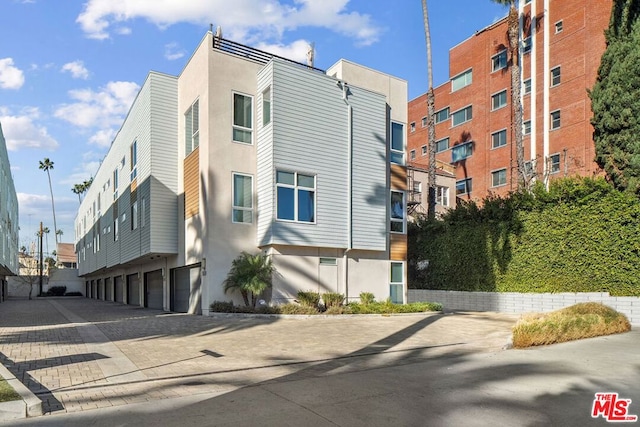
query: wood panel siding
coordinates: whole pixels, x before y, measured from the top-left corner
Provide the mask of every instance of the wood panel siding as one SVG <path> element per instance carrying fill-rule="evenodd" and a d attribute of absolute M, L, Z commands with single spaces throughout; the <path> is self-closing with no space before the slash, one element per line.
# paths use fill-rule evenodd
<path fill-rule="evenodd" d="M 390 259 L 394 261 L 407 261 L 407 234 L 390 234 Z"/>
<path fill-rule="evenodd" d="M 407 174 L 406 167 L 401 165 L 395 164 L 391 164 L 390 170 L 391 180 L 391 189 L 394 190 L 407 191 Z"/>
<path fill-rule="evenodd" d="M 200 173 L 199 164 L 199 147 L 198 147 L 184 159 L 184 183 L 185 205 L 185 219 L 191 218 L 199 213 L 199 177 Z"/>

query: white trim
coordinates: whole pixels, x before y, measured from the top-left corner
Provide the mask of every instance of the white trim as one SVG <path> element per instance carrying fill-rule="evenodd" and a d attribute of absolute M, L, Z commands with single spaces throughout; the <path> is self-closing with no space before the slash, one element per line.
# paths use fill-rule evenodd
<path fill-rule="evenodd" d="M 232 133 L 231 138 L 231 142 L 246 145 L 254 145 L 255 129 L 255 103 L 254 96 L 249 94 L 238 91 L 232 90 L 230 114 L 231 114 L 231 129 Z M 247 97 L 251 99 L 251 128 L 247 128 L 243 126 L 236 125 L 234 124 L 235 112 L 234 104 L 235 102 L 235 95 L 239 95 Z M 234 140 L 233 133 L 234 129 L 237 129 L 241 131 L 247 131 L 251 132 L 251 141 L 250 143 Z"/>
<path fill-rule="evenodd" d="M 233 224 L 253 225 L 254 221 L 254 205 L 255 207 L 254 198 L 254 178 L 252 174 L 237 172 L 232 172 L 231 188 L 231 219 Z M 251 196 L 251 206 L 248 208 L 240 206 L 236 206 L 234 203 L 235 189 L 235 175 L 245 177 L 249 177 L 251 180 L 251 188 L 250 192 Z M 251 212 L 251 222 L 235 221 L 234 216 L 234 210 L 243 211 L 247 211 Z"/>

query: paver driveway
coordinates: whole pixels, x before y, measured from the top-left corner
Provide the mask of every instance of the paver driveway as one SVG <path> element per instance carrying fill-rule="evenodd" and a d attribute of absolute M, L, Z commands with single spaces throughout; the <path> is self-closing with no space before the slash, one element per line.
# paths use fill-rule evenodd
<path fill-rule="evenodd" d="M 205 393 L 223 392 L 292 375 L 324 375 L 318 370 L 363 369 L 410 363 L 417 358 L 444 354 L 499 350 L 508 340 L 515 317 L 510 315 L 486 314 L 438 314 L 428 315 L 289 318 L 218 318 L 165 313 L 155 310 L 81 298 L 10 300 L 0 306 L 0 361 L 44 401 L 44 411 L 48 413 L 69 412 Z"/>

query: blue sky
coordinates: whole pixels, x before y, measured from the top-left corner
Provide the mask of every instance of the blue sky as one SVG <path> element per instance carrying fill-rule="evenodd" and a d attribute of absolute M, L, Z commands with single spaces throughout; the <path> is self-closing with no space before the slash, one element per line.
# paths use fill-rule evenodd
<path fill-rule="evenodd" d="M 38 169 L 38 161 L 48 157 L 55 163 L 51 173 L 58 229 L 63 229 L 62 241 L 74 242 L 74 220 L 79 201 L 70 188 L 95 174 L 147 73 L 151 70 L 177 75 L 211 24 L 221 26 L 224 37 L 304 62 L 308 42 L 315 42 L 315 66 L 326 69 L 341 57 L 408 80 L 410 100 L 426 91 L 427 85 L 424 33 L 420 0 L 233 0 L 0 0 L 0 120 L 7 143 L 20 209 L 20 246 L 33 242 L 40 220 L 53 231 L 51 203 L 46 173 Z M 507 9 L 488 0 L 460 0 L 455 2 L 430 0 L 429 8 L 433 48 L 434 82 L 437 86 L 448 79 L 448 53 L 449 49 L 506 14 Z M 52 233 L 48 237 L 50 250 L 54 249 L 55 238 Z"/>

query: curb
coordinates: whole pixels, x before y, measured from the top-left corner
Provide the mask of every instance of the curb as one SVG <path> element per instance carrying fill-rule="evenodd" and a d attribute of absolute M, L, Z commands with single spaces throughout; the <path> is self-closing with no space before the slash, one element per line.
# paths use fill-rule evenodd
<path fill-rule="evenodd" d="M 0 422 L 4 421 L 43 415 L 42 405 L 42 401 L 37 397 L 10 372 L 4 365 L 0 364 L 0 377 L 4 378 L 23 399 L 14 401 L 0 403 Z"/>
<path fill-rule="evenodd" d="M 342 314 L 332 315 L 320 314 L 306 315 L 284 314 L 269 314 L 247 313 L 234 313 L 210 312 L 204 317 L 221 318 L 244 318 L 267 319 L 271 318 L 282 319 L 326 319 L 349 318 L 378 317 L 393 317 L 416 316 L 427 316 L 444 314 L 444 311 L 433 311 L 429 312 L 407 313 L 372 314 Z"/>

